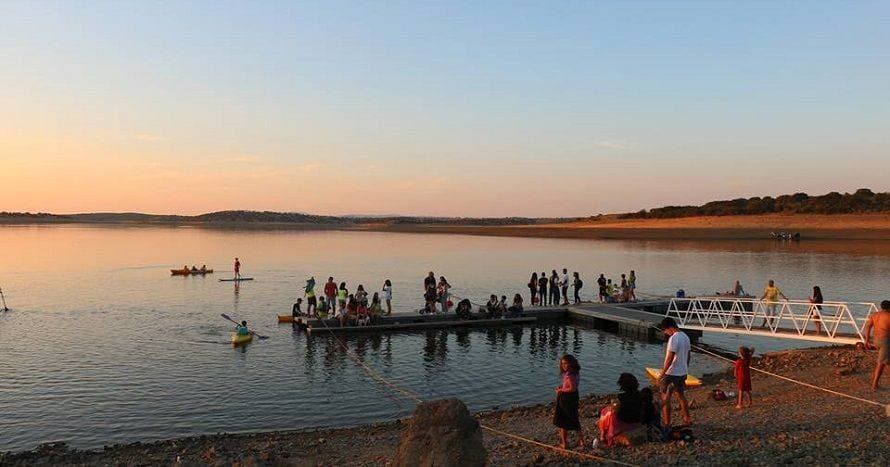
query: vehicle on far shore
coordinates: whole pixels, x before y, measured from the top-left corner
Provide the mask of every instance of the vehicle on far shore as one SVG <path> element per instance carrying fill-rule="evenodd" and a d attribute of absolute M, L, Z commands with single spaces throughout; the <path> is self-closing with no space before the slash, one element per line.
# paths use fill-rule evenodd
<path fill-rule="evenodd" d="M 796 241 L 794 242 L 800 241 L 801 237 L 800 233 L 795 233 L 793 234 L 789 232 L 788 233 L 784 232 L 771 232 L 771 236 L 774 240 L 783 241 Z"/>

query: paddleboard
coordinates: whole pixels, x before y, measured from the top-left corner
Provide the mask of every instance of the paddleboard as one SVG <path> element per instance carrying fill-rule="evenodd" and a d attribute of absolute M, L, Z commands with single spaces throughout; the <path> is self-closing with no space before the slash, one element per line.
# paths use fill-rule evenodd
<path fill-rule="evenodd" d="M 661 371 L 660 369 L 646 367 L 646 371 L 647 375 L 653 382 L 657 382 L 660 375 Z M 696 377 L 691 375 L 687 375 L 686 383 L 686 387 L 698 387 L 702 385 L 702 381 Z"/>
<path fill-rule="evenodd" d="M 233 278 L 229 279 L 219 279 L 220 282 L 229 282 L 246 281 L 250 281 L 255 280 L 252 278 Z"/>

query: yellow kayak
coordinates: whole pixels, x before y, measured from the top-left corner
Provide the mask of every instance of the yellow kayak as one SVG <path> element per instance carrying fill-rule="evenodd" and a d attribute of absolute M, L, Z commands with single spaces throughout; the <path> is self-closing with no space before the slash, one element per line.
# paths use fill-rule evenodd
<path fill-rule="evenodd" d="M 231 341 L 233 346 L 237 346 L 246 344 L 252 341 L 254 335 L 250 334 L 244 335 L 240 335 L 236 333 L 232 333 L 231 337 Z"/>
<path fill-rule="evenodd" d="M 659 369 L 647 367 L 646 370 L 647 375 L 653 382 L 657 382 L 661 372 L 661 370 Z M 698 387 L 703 384 L 701 380 L 696 377 L 691 375 L 687 375 L 686 383 L 686 387 Z"/>

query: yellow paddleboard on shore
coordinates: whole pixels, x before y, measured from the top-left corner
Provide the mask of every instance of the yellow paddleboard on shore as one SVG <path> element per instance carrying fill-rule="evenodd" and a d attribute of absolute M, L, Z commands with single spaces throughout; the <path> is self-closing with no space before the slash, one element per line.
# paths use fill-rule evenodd
<path fill-rule="evenodd" d="M 647 367 L 646 370 L 647 375 L 653 382 L 657 382 L 661 372 L 661 370 L 659 369 Z M 687 375 L 686 383 L 686 387 L 698 387 L 703 384 L 701 380 L 696 377 L 691 375 Z"/>

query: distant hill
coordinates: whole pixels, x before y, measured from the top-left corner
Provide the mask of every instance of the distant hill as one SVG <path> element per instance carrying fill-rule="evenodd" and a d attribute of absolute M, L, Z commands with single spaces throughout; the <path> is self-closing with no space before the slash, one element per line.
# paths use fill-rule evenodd
<path fill-rule="evenodd" d="M 191 216 L 146 214 L 138 213 L 89 213 L 60 215 L 44 213 L 26 213 L 0 212 L 0 223 L 152 223 L 175 224 L 208 224 L 212 225 L 235 224 L 285 224 L 326 225 L 330 226 L 341 225 L 379 224 L 398 225 L 479 225 L 486 226 L 509 225 L 530 225 L 547 223 L 575 221 L 580 218 L 533 218 L 517 217 L 495 218 L 465 218 L 405 216 L 328 216 L 297 213 L 234 210 L 215 212 Z"/>
<path fill-rule="evenodd" d="M 890 192 L 876 193 L 868 189 L 862 188 L 851 194 L 834 192 L 819 196 L 813 196 L 803 193 L 773 197 L 765 197 L 741 198 L 732 200 L 714 201 L 698 206 L 668 206 L 617 215 L 621 219 L 643 219 L 674 218 L 704 216 L 731 216 L 781 213 L 788 214 L 853 214 L 890 212 Z"/>
<path fill-rule="evenodd" d="M 513 217 L 493 218 L 443 217 L 358 215 L 332 216 L 281 212 L 233 210 L 214 212 L 192 216 L 133 213 L 97 213 L 65 214 L 0 212 L 0 223 L 144 223 L 217 225 L 236 224 L 280 224 L 333 226 L 360 226 L 364 224 L 402 226 L 430 225 L 445 226 L 510 226 L 566 223 L 578 221 L 584 218 L 545 218 Z M 789 214 L 841 214 L 890 213 L 890 193 L 885 192 L 879 193 L 863 188 L 851 194 L 832 192 L 818 197 L 802 193 L 772 197 L 741 198 L 732 200 L 714 201 L 698 206 L 668 206 L 630 213 L 591 216 L 592 219 L 660 219 L 705 216 L 733 216 L 784 213 Z"/>

